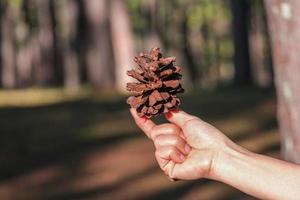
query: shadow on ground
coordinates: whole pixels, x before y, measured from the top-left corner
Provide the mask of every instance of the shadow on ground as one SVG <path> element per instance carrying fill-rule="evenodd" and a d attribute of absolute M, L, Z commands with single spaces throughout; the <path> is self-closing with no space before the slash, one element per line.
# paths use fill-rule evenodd
<path fill-rule="evenodd" d="M 1 199 L 127 199 L 223 199 L 254 199 L 230 187 L 223 184 L 206 180 L 191 182 L 170 182 L 159 170 L 154 160 L 152 144 L 138 131 L 130 116 L 124 97 L 109 98 L 105 97 L 89 96 L 81 99 L 49 105 L 25 107 L 18 106 L 0 107 L 0 195 Z M 218 127 L 234 140 L 247 148 L 257 152 L 278 156 L 279 142 L 276 125 L 275 114 L 275 103 L 273 91 L 260 90 L 252 88 L 242 89 L 225 89 L 213 92 L 194 92 L 183 96 L 183 109 L 204 119 Z M 164 119 L 157 119 L 156 123 L 161 123 Z"/>

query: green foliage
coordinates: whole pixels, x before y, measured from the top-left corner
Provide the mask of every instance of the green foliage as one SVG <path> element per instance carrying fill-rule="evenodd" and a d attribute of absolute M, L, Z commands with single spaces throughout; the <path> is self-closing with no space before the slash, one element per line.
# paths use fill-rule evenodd
<path fill-rule="evenodd" d="M 156 0 L 150 2 L 145 0 L 127 0 L 134 29 L 137 35 L 141 35 L 142 39 L 146 37 L 148 32 L 154 27 L 165 49 L 169 49 L 175 51 L 181 51 L 182 47 L 184 46 L 182 38 L 184 37 L 188 37 L 188 42 L 194 57 L 199 73 L 209 76 L 214 74 L 208 74 L 211 68 L 219 68 L 223 65 L 231 65 L 231 59 L 233 55 L 233 51 L 231 35 L 231 12 L 229 6 L 230 1 L 204 0 L 199 0 L 195 1 L 189 0 L 178 0 L 170 1 L 164 0 L 160 1 Z M 182 30 L 182 23 L 186 19 L 188 32 L 184 33 Z M 186 36 L 183 34 L 189 34 Z"/>
<path fill-rule="evenodd" d="M 131 15 L 132 22 L 135 32 L 142 32 L 146 27 L 146 20 L 141 17 L 140 16 L 139 10 L 142 4 L 142 1 L 144 0 L 127 0 L 127 3 L 129 11 Z"/>
<path fill-rule="evenodd" d="M 10 6 L 16 7 L 20 7 L 22 5 L 23 1 L 24 0 L 9 0 L 8 2 Z"/>

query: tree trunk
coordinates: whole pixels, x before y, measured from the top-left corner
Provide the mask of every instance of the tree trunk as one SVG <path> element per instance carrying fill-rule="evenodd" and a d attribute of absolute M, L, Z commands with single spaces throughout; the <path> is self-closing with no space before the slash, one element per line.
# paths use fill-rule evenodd
<path fill-rule="evenodd" d="M 111 44 L 109 28 L 108 10 L 110 1 L 106 0 L 84 0 L 85 11 L 88 24 L 88 30 L 86 52 L 87 75 L 89 80 L 94 87 L 100 89 L 112 89 L 114 81 L 113 78 L 113 69 L 111 61 L 112 61 Z"/>
<path fill-rule="evenodd" d="M 64 84 L 65 88 L 69 91 L 73 91 L 79 89 L 80 82 L 79 65 L 77 57 L 76 46 L 75 46 L 77 34 L 77 30 L 78 8 L 78 4 L 73 0 L 66 0 L 61 2 L 63 4 L 59 6 L 58 18 L 61 28 L 59 35 L 60 43 L 62 50 L 61 52 L 63 60 Z M 65 11 L 68 10 L 68 12 Z"/>
<path fill-rule="evenodd" d="M 1 71 L 2 69 L 1 76 L 2 86 L 5 88 L 11 88 L 15 87 L 16 83 L 16 78 L 15 74 L 16 69 L 15 46 L 15 40 L 13 28 L 13 11 L 11 7 L 9 5 L 8 1 L 1 1 L 2 13 L 1 23 L 2 23 L 1 35 L 2 39 L 1 46 L 1 54 L 2 66 Z"/>
<path fill-rule="evenodd" d="M 126 75 L 126 71 L 131 69 L 134 65 L 133 61 L 134 53 L 134 44 L 133 33 L 131 29 L 132 27 L 130 21 L 129 15 L 124 0 L 112 0 L 110 6 L 111 10 L 110 13 L 111 25 L 111 29 L 113 49 L 115 61 L 115 69 L 116 85 L 118 90 L 122 92 L 126 92 L 126 88 L 125 86 L 128 81 L 132 80 Z"/>
<path fill-rule="evenodd" d="M 2 41 L 3 43 L 2 38 L 2 21 L 4 9 L 4 1 L 0 1 L 0 86 L 1 88 L 2 78 L 2 65 L 3 67 L 2 58 Z"/>
<path fill-rule="evenodd" d="M 186 59 L 188 70 L 191 80 L 193 86 L 195 87 L 199 77 L 199 74 L 195 61 L 189 39 L 189 34 L 188 19 L 186 11 L 186 9 L 185 8 L 182 12 L 183 14 L 181 15 L 183 15 L 180 28 L 182 35 L 182 52 L 184 56 Z"/>
<path fill-rule="evenodd" d="M 59 9 L 56 5 L 60 3 L 65 1 L 62 1 L 50 0 L 49 7 L 50 5 L 50 11 L 52 31 L 53 45 L 53 74 L 54 80 L 53 80 L 55 85 L 61 85 L 63 82 L 63 72 L 62 65 L 63 67 L 62 60 L 62 51 L 60 47 L 61 42 L 60 44 L 58 33 L 59 32 L 57 29 L 59 21 L 58 17 L 57 16 L 57 10 Z"/>
<path fill-rule="evenodd" d="M 29 25 L 26 20 L 26 17 L 31 14 L 29 14 L 29 9 L 24 5 L 29 3 L 25 0 L 20 5 L 16 6 L 14 6 L 15 12 L 15 32 L 19 32 L 17 31 L 22 29 L 21 34 L 16 34 L 15 39 L 17 48 L 15 54 L 16 52 L 16 86 L 19 88 L 23 87 L 27 87 L 31 84 L 32 56 L 32 52 L 30 51 L 31 39 L 32 35 L 35 35 L 30 33 L 30 29 Z"/>
<path fill-rule="evenodd" d="M 233 33 L 234 51 L 234 55 L 235 77 L 235 83 L 239 85 L 248 85 L 252 83 L 251 73 L 250 69 L 249 46 L 248 36 L 249 24 L 249 4 L 247 0 L 231 0 L 232 11 L 233 15 Z"/>
<path fill-rule="evenodd" d="M 272 39 L 272 49 L 275 72 L 275 79 L 278 101 L 278 115 L 281 138 L 282 152 L 284 159 L 298 163 L 300 163 L 300 79 L 299 75 L 300 65 L 300 58 L 299 54 L 300 50 L 300 46 L 298 42 L 300 41 L 300 15 L 299 11 L 300 7 L 300 0 L 294 0 L 286 1 L 284 0 L 266 0 L 265 3 L 267 10 L 269 26 Z"/>
<path fill-rule="evenodd" d="M 266 36 L 267 38 L 266 24 L 263 12 L 264 12 L 264 8 L 262 0 L 256 0 L 251 2 L 250 22 L 249 39 L 250 59 L 253 82 L 260 87 L 265 88 L 271 86 L 272 82 L 272 75 L 268 61 L 268 42 L 264 40 Z"/>
<path fill-rule="evenodd" d="M 42 0 L 44 1 L 35 0 L 39 7 L 38 12 L 39 28 L 39 32 L 38 36 L 40 52 L 40 57 L 39 64 L 35 66 L 36 68 L 35 72 L 36 76 L 36 80 L 37 84 L 42 85 L 46 85 L 50 83 L 53 83 L 54 75 L 54 69 L 53 65 L 54 61 L 53 44 L 54 40 L 52 31 L 54 31 L 52 28 L 51 14 L 50 9 L 50 0 Z"/>
<path fill-rule="evenodd" d="M 143 48 L 149 50 L 154 47 L 160 47 L 162 46 L 161 39 L 159 36 L 157 28 L 157 23 L 158 9 L 156 9 L 157 3 L 158 3 L 157 0 L 154 0 L 150 1 L 143 1 L 143 2 L 140 6 L 141 14 L 144 15 L 147 24 L 147 28 L 145 30 L 143 41 Z"/>

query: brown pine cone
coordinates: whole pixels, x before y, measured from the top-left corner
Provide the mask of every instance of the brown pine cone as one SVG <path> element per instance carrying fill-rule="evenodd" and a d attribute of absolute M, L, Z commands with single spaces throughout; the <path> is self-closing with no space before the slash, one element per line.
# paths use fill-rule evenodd
<path fill-rule="evenodd" d="M 138 64 L 138 68 L 127 71 L 127 75 L 132 77 L 139 81 L 138 83 L 134 82 L 127 83 L 127 90 L 132 92 L 133 96 L 128 97 L 127 103 L 131 105 L 132 108 L 135 108 L 139 116 L 145 116 L 149 118 L 152 116 L 156 116 L 161 114 L 166 113 L 171 109 L 177 107 L 180 103 L 179 99 L 176 95 L 177 93 L 181 93 L 185 90 L 181 87 L 180 80 L 182 76 L 180 73 L 181 67 L 172 65 L 176 59 L 175 57 L 171 57 L 163 58 L 159 48 L 153 48 L 148 54 L 141 53 L 140 56 L 135 57 L 134 61 Z"/>

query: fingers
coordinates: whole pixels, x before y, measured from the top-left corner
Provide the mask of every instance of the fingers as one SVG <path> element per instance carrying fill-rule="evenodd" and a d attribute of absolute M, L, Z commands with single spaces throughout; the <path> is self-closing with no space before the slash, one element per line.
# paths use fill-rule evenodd
<path fill-rule="evenodd" d="M 152 128 L 150 134 L 150 138 L 153 140 L 155 140 L 156 137 L 160 135 L 179 135 L 181 133 L 181 129 L 177 126 L 173 124 L 160 124 L 162 125 L 158 125 Z"/>
<path fill-rule="evenodd" d="M 156 127 L 151 131 L 151 135 L 154 135 L 153 139 L 156 150 L 156 158 L 162 170 L 163 170 L 168 174 L 169 174 L 173 167 L 171 167 L 177 163 L 181 163 L 185 161 L 186 157 L 190 152 L 191 148 L 181 136 L 179 135 L 180 131 L 178 128 L 175 130 L 176 134 L 175 135 L 173 131 L 168 133 L 170 134 L 164 134 L 163 130 L 168 130 L 168 128 L 172 129 L 170 125 L 168 123 L 168 127 L 167 125 L 161 125 Z"/>
<path fill-rule="evenodd" d="M 151 129 L 150 133 L 150 137 L 153 141 L 156 148 L 159 148 L 163 146 L 174 146 L 179 149 L 182 153 L 186 155 L 188 154 L 190 150 L 190 146 L 187 144 L 182 135 L 182 133 L 181 129 L 177 126 L 173 124 L 164 124 L 160 125 L 157 125 Z"/>
<path fill-rule="evenodd" d="M 180 137 L 177 135 L 159 135 L 154 139 L 154 143 L 156 148 L 159 149 L 162 147 L 167 146 L 171 146 L 175 147 L 184 155 L 188 155 L 191 149 L 189 145 Z"/>
<path fill-rule="evenodd" d="M 156 148 L 156 157 L 159 164 L 162 169 L 164 169 L 168 163 L 181 163 L 185 160 L 185 156 L 189 154 L 191 147 L 187 144 L 183 135 L 182 134 L 182 130 L 175 124 L 177 123 L 171 124 L 167 124 L 157 125 L 152 121 L 146 118 L 139 117 L 135 109 L 129 109 L 136 123 L 143 131 L 147 136 L 153 140 Z"/>
<path fill-rule="evenodd" d="M 152 129 L 156 126 L 154 122 L 147 118 L 143 117 L 139 117 L 137 114 L 136 110 L 132 108 L 131 107 L 130 111 L 135 121 L 135 122 L 140 129 L 142 129 L 143 133 L 144 132 L 150 139 L 151 137 L 150 133 Z"/>
<path fill-rule="evenodd" d="M 199 121 L 200 119 L 181 110 L 176 110 L 174 111 L 170 111 L 170 112 L 166 114 L 166 119 L 172 123 L 176 124 L 178 126 L 182 129 L 184 129 L 187 123 L 194 121 Z"/>
<path fill-rule="evenodd" d="M 185 156 L 174 146 L 163 146 L 159 148 L 158 148 L 155 153 L 156 158 L 162 170 L 166 170 L 166 167 L 170 160 L 172 160 L 177 163 L 181 163 L 184 162 L 185 158 Z"/>
<path fill-rule="evenodd" d="M 164 134 L 175 134 L 179 135 L 181 131 L 181 129 L 177 126 L 173 124 L 167 124 L 157 125 L 151 120 L 147 118 L 141 117 L 138 116 L 136 110 L 132 108 L 131 107 L 130 111 L 138 127 L 142 129 L 142 130 L 148 137 L 152 139 L 152 140 L 159 135 Z"/>

